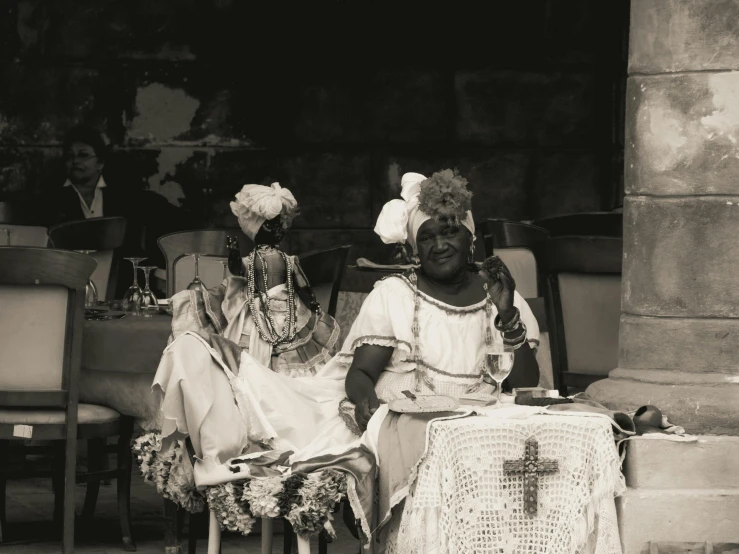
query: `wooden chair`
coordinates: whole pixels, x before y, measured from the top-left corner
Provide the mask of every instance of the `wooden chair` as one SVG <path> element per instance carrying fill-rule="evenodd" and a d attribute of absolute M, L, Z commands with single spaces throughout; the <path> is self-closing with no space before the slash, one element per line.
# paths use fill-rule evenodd
<path fill-rule="evenodd" d="M 549 233 L 543 228 L 519 222 L 503 220 L 489 219 L 482 222 L 480 226 L 484 236 L 486 251 L 491 254 L 498 255 L 510 270 L 516 282 L 519 293 L 526 298 L 540 297 L 539 274 L 533 248 L 537 245 L 547 240 Z"/>
<path fill-rule="evenodd" d="M 206 254 L 208 258 L 201 258 L 199 266 L 200 277 L 205 283 L 204 275 L 210 280 L 214 271 L 217 276 L 222 276 L 222 267 L 219 260 L 226 260 L 228 255 L 227 244 L 227 236 L 232 235 L 237 236 L 241 253 L 244 257 L 253 247 L 253 242 L 239 229 L 203 229 L 170 233 L 159 238 L 157 242 L 164 255 L 166 263 L 167 297 L 171 297 L 177 292 L 185 289 L 194 277 L 194 262 L 187 254 L 194 253 Z"/>
<path fill-rule="evenodd" d="M 57 457 L 52 476 L 55 492 L 54 520 L 63 522 L 62 551 L 71 554 L 74 548 L 75 486 L 77 482 L 88 482 L 88 497 L 82 514 L 89 514 L 89 505 L 97 494 L 96 484 L 103 479 L 116 478 L 123 544 L 126 550 L 135 550 L 130 527 L 129 507 L 131 464 L 130 443 L 134 421 L 107 407 L 78 403 L 78 394 L 84 309 L 85 286 L 95 267 L 95 261 L 87 255 L 53 249 L 22 247 L 0 247 L 0 303 L 3 307 L 0 323 L 0 463 L 6 465 L 9 441 L 29 440 L 54 441 Z M 118 468 L 102 472 L 95 467 L 98 459 L 92 456 L 88 473 L 76 474 L 77 439 L 86 439 L 101 448 L 106 438 L 118 435 Z M 0 530 L 5 527 L 5 492 L 7 478 L 34 476 L 23 471 L 16 475 L 3 467 L 0 473 Z"/>
<path fill-rule="evenodd" d="M 49 240 L 47 227 L 24 225 L 13 225 L 0 223 L 0 246 L 16 246 L 47 247 Z"/>
<path fill-rule="evenodd" d="M 534 248 L 548 239 L 549 233 L 543 228 L 521 222 L 497 219 L 487 219 L 480 224 L 485 241 L 487 251 L 500 257 L 510 270 L 516 281 L 517 291 L 527 300 L 539 323 L 540 343 L 536 355 L 540 371 L 540 385 L 550 389 L 553 385 L 554 379 L 552 365 L 549 333 L 547 323 L 540 315 L 545 316 L 541 277 L 534 253 Z"/>
<path fill-rule="evenodd" d="M 340 247 L 305 254 L 299 257 L 300 264 L 323 310 L 333 317 L 336 313 L 339 292 L 342 280 L 345 272 L 350 251 L 352 247 L 348 244 Z"/>
<path fill-rule="evenodd" d="M 27 210 L 24 204 L 16 202 L 0 202 L 0 223 L 7 224 L 25 225 L 37 221 L 30 221 L 26 214 Z"/>
<path fill-rule="evenodd" d="M 119 255 L 119 250 L 124 243 L 126 234 L 127 222 L 124 217 L 104 217 L 66 222 L 49 228 L 49 238 L 54 248 L 79 251 L 84 250 L 91 250 L 95 251 L 92 256 L 97 262 L 97 266 L 91 278 L 95 285 L 100 300 L 111 300 L 115 293 L 118 273 Z"/>
<path fill-rule="evenodd" d="M 339 292 L 352 246 L 345 245 L 335 248 L 308 253 L 299 257 L 300 264 L 323 310 L 334 318 L 336 312 Z M 308 542 L 296 536 L 288 522 L 283 521 L 283 554 L 291 554 L 293 542 L 297 540 L 299 552 L 308 554 L 310 551 Z M 272 521 L 264 520 L 262 528 L 262 550 L 263 554 L 271 552 Z M 328 535 L 322 531 L 319 536 L 319 543 L 318 548 L 319 554 L 327 554 L 328 548 Z"/>
<path fill-rule="evenodd" d="M 534 224 L 547 230 L 552 237 L 573 235 L 580 236 L 601 236 L 623 238 L 623 214 L 616 212 L 589 212 L 544 218 L 533 222 Z"/>
<path fill-rule="evenodd" d="M 606 377 L 618 364 L 618 344 L 621 304 L 622 239 L 607 237 L 565 236 L 552 238 L 537 247 L 536 254 L 539 265 L 545 277 L 545 292 L 555 384 L 563 395 L 568 393 L 568 386 L 581 390 L 598 380 Z"/>

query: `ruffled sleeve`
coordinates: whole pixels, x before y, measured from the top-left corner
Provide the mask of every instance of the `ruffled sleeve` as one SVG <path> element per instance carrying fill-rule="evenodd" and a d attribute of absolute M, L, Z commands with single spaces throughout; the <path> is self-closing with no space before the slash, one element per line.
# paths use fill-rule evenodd
<path fill-rule="evenodd" d="M 391 347 L 395 350 L 390 365 L 396 366 L 410 359 L 412 337 L 413 295 L 410 289 L 400 278 L 389 277 L 377 283 L 373 290 L 364 301 L 340 352 L 339 358 L 353 358 L 353 354 L 357 347 L 366 344 Z"/>

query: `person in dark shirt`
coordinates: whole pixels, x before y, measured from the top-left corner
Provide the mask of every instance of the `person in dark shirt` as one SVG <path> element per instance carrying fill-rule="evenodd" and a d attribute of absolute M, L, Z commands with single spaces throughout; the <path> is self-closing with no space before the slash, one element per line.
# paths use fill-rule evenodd
<path fill-rule="evenodd" d="M 66 179 L 61 187 L 55 186 L 48 200 L 44 202 L 49 211 L 44 218 L 44 225 L 51 226 L 65 222 L 100 217 L 122 216 L 128 220 L 126 240 L 122 250 L 122 256 L 147 256 L 146 264 L 164 268 L 166 263 L 156 241 L 160 236 L 186 228 L 180 209 L 169 203 L 166 198 L 154 192 L 136 188 L 135 183 L 124 183 L 115 172 L 106 167 L 109 149 L 98 131 L 87 126 L 76 126 L 69 131 L 63 143 L 64 166 Z M 130 269 L 122 263 L 124 272 L 119 282 L 124 291 L 130 283 Z"/>

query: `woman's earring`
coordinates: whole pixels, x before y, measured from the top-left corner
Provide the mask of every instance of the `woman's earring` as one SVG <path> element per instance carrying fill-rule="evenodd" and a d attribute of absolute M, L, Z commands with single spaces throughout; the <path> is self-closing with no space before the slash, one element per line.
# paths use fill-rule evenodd
<path fill-rule="evenodd" d="M 473 243 L 470 248 L 469 263 L 474 263 L 474 257 L 475 247 Z"/>

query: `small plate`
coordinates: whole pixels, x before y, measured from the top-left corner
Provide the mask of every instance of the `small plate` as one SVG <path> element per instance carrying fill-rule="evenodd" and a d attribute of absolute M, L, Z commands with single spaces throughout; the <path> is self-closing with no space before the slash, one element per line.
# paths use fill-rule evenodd
<path fill-rule="evenodd" d="M 401 398 L 393 400 L 389 403 L 389 409 L 398 413 L 427 413 L 453 411 L 459 408 L 459 402 L 453 397 L 437 395 L 419 395 L 412 398 Z"/>
<path fill-rule="evenodd" d="M 493 395 L 487 394 L 476 394 L 472 393 L 458 397 L 458 400 L 461 405 L 482 406 L 489 406 L 493 405 L 497 403 L 497 399 Z"/>

